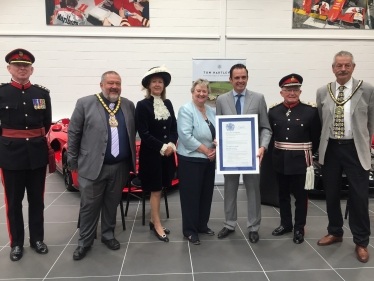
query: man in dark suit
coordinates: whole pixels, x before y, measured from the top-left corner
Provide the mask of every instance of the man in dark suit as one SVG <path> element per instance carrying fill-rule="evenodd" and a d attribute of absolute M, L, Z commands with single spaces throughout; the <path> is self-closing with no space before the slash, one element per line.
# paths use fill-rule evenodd
<path fill-rule="evenodd" d="M 323 183 L 326 194 L 326 201 L 329 223 L 327 229 L 329 234 L 318 241 L 318 245 L 323 246 L 342 241 L 343 231 L 343 221 L 340 203 L 340 196 L 342 172 L 346 173 L 349 184 L 349 225 L 353 236 L 353 240 L 356 245 L 355 251 L 359 261 L 366 263 L 369 259 L 369 253 L 367 249 L 370 233 L 370 223 L 368 211 L 369 181 L 369 170 L 371 166 L 371 159 L 370 150 L 371 138 L 374 132 L 374 87 L 368 83 L 352 78 L 352 74 L 355 68 L 355 62 L 352 54 L 346 51 L 341 51 L 335 55 L 332 66 L 332 70 L 336 77 L 336 81 L 317 89 L 317 105 L 322 125 L 322 130 L 319 151 L 319 161 L 322 165 Z"/>
<path fill-rule="evenodd" d="M 22 209 L 22 203 L 26 188 L 29 207 L 29 214 L 30 246 L 35 249 L 37 253 L 42 254 L 48 253 L 47 245 L 43 242 L 44 238 L 44 198 L 46 167 L 48 163 L 48 148 L 45 135 L 50 129 L 52 116 L 49 90 L 39 85 L 31 84 L 29 79 L 33 72 L 34 55 L 23 49 L 17 49 L 10 52 L 4 59 L 9 63 L 7 68 L 12 77 L 11 83 L 0 84 L 0 173 L 5 192 L 6 213 L 11 247 L 10 258 L 13 262 L 22 259 L 24 240 L 24 227 Z"/>
<path fill-rule="evenodd" d="M 319 118 L 318 111 L 315 104 L 305 103 L 299 100 L 302 91 L 300 89 L 304 78 L 297 74 L 289 74 L 281 79 L 279 82 L 281 89 L 280 93 L 284 100 L 283 102 L 269 108 L 269 120 L 273 133 L 274 147 L 272 155 L 273 166 L 276 172 L 276 176 L 279 190 L 278 192 L 280 209 L 281 223 L 272 233 L 275 237 L 294 230 L 294 235 L 293 242 L 300 245 L 304 240 L 304 227 L 306 223 L 307 209 L 307 202 L 308 198 L 306 189 L 313 189 L 314 176 L 313 169 L 313 160 L 312 155 L 317 151 L 321 132 L 321 124 Z M 290 195 L 291 190 L 296 200 L 295 203 L 295 223 L 292 222 L 291 201 Z"/>
<path fill-rule="evenodd" d="M 93 245 L 99 217 L 101 210 L 101 240 L 109 249 L 116 250 L 120 248 L 120 244 L 114 237 L 114 230 L 116 223 L 116 210 L 121 198 L 122 190 L 131 170 L 135 167 L 135 125 L 134 118 L 135 108 L 133 103 L 124 97 L 120 97 L 121 91 L 121 78 L 115 71 L 108 71 L 103 74 L 100 85 L 102 93 L 84 97 L 78 100 L 70 121 L 68 132 L 68 165 L 70 170 L 78 172 L 78 182 L 81 195 L 80 218 L 80 236 L 77 247 L 73 255 L 73 260 L 79 260 L 85 257 L 87 250 Z"/>
<path fill-rule="evenodd" d="M 272 134 L 268 119 L 266 102 L 263 95 L 255 92 L 250 91 L 246 88 L 248 80 L 248 71 L 243 64 L 236 64 L 230 68 L 230 82 L 233 86 L 233 90 L 218 97 L 216 105 L 216 115 L 223 115 L 258 114 L 259 142 L 259 148 L 257 156 L 261 162 L 263 155 L 269 144 Z M 261 218 L 261 206 L 259 180 L 260 174 L 243 174 L 243 179 L 247 194 L 248 212 L 248 216 L 247 227 L 249 231 L 249 241 L 252 243 L 257 243 L 259 239 L 258 231 L 260 226 Z M 235 230 L 237 218 L 237 193 L 240 174 L 226 174 L 224 177 L 224 199 L 225 217 L 224 228 L 218 234 L 218 238 L 225 238 Z"/>

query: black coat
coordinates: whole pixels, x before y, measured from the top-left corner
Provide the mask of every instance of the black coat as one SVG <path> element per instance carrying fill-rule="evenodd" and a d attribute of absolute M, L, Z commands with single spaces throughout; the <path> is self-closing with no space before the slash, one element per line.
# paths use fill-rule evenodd
<path fill-rule="evenodd" d="M 166 99 L 164 103 L 171 115 L 167 120 L 156 120 L 154 112 L 153 103 L 154 98 L 152 96 L 151 98 L 142 100 L 137 103 L 135 114 L 136 127 L 141 139 L 141 144 L 139 154 L 139 177 L 142 183 L 142 189 L 149 191 L 158 191 L 165 187 L 170 186 L 175 170 L 175 159 L 173 154 L 168 157 L 164 156 L 161 156 L 160 151 L 163 145 L 171 142 L 176 144 L 178 138 L 177 131 L 177 124 L 173 108 L 171 102 Z"/>
<path fill-rule="evenodd" d="M 291 109 L 289 116 L 286 115 L 288 108 L 282 103 L 270 108 L 269 111 L 269 121 L 273 132 L 272 141 L 298 143 L 312 142 L 313 147 L 311 152 L 315 153 L 318 149 L 321 130 L 321 123 L 319 117 L 317 108 L 314 106 L 300 102 L 298 105 Z M 274 148 L 272 157 L 273 165 L 276 171 L 287 175 L 298 174 L 306 174 L 306 162 L 304 150 L 283 150 Z"/>
<path fill-rule="evenodd" d="M 49 131 L 52 119 L 51 106 L 51 102 L 48 90 L 37 85 L 33 85 L 26 89 L 20 89 L 8 83 L 0 85 L 0 116 L 1 128 L 24 130 L 30 129 L 45 128 L 46 133 Z M 23 138 L 12 138 L 0 136 L 0 168 L 11 170 L 15 170 L 36 169 L 47 165 L 48 161 L 48 149 L 45 137 L 36 137 L 27 139 Z M 44 100 L 45 104 L 45 109 L 34 109 L 34 99 Z"/>

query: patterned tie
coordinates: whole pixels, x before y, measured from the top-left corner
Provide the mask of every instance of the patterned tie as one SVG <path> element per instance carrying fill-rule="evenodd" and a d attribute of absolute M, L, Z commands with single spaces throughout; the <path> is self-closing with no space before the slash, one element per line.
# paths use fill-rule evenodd
<path fill-rule="evenodd" d="M 338 139 L 344 137 L 344 105 L 336 105 L 334 123 L 334 137 Z M 339 93 L 337 99 L 338 102 L 340 102 L 344 101 L 344 92 L 345 86 L 340 86 L 339 89 Z"/>
<path fill-rule="evenodd" d="M 237 115 L 241 115 L 241 106 L 240 99 L 242 96 L 242 94 L 238 94 L 237 97 L 236 105 L 235 105 L 237 113 Z"/>
<path fill-rule="evenodd" d="M 115 157 L 117 157 L 119 154 L 119 146 L 118 131 L 117 127 L 111 127 L 111 154 Z M 110 103 L 109 106 L 110 109 L 113 110 L 115 106 L 115 103 Z"/>

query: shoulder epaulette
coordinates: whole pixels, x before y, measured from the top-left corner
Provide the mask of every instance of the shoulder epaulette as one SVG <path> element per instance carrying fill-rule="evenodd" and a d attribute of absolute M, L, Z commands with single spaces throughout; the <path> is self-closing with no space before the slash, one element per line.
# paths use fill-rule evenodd
<path fill-rule="evenodd" d="M 308 105 L 312 107 L 317 107 L 316 103 L 307 102 L 301 101 L 299 101 L 303 104 Z"/>
<path fill-rule="evenodd" d="M 271 109 L 283 103 L 284 102 L 279 102 L 281 103 L 276 103 L 271 105 L 269 108 L 270 109 Z"/>
<path fill-rule="evenodd" d="M 33 84 L 33 85 L 42 89 L 48 92 L 49 94 L 50 90 L 49 89 L 41 85 L 35 84 Z"/>
<path fill-rule="evenodd" d="M 0 87 L 10 84 L 8 83 L 0 83 Z"/>

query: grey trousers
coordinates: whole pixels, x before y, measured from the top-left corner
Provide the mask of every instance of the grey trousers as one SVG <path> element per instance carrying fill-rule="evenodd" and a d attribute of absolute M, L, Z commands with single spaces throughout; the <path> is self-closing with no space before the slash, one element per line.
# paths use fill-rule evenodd
<path fill-rule="evenodd" d="M 81 195 L 80 211 L 79 215 L 80 219 L 80 237 L 78 240 L 78 246 L 83 247 L 87 247 L 93 244 L 101 210 L 101 233 L 102 239 L 108 240 L 114 238 L 114 229 L 116 225 L 116 220 L 117 208 L 122 197 L 122 191 L 125 183 L 129 176 L 129 164 L 127 160 L 123 162 L 114 164 L 103 164 L 100 174 L 96 180 L 89 180 L 78 175 L 78 182 Z"/>
<path fill-rule="evenodd" d="M 248 231 L 258 231 L 260 226 L 261 218 L 261 204 L 260 187 L 259 183 L 260 179 L 260 174 L 243 174 L 243 179 L 244 185 L 246 189 L 247 201 L 247 225 Z M 227 228 L 232 230 L 235 229 L 237 222 L 237 193 L 239 184 L 239 180 L 240 174 L 228 174 L 224 175 L 224 179 L 225 177 L 224 186 L 224 201 L 225 219 L 224 226 Z"/>

